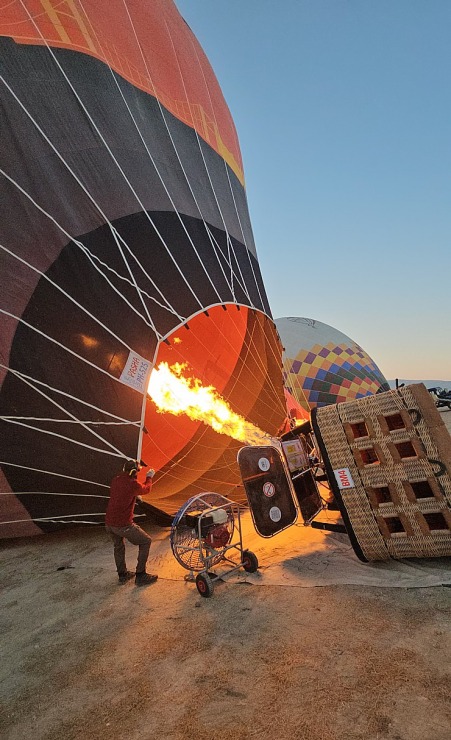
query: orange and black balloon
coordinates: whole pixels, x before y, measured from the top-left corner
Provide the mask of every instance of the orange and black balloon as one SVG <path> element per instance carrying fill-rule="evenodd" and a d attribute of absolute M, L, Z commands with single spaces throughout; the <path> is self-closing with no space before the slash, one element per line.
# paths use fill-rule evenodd
<path fill-rule="evenodd" d="M 0 10 L 1 81 L 0 266 L 1 365 L 0 370 L 1 462 L 0 537 L 27 535 L 68 524 L 103 521 L 109 482 L 126 458 L 140 457 L 157 469 L 152 503 L 171 514 L 190 496 L 206 489 L 241 497 L 235 456 L 240 444 L 190 419 L 159 414 L 145 393 L 149 370 L 161 361 L 186 363 L 189 373 L 217 389 L 234 410 L 269 433 L 276 433 L 286 413 L 281 366 L 281 347 L 270 311 L 257 259 L 247 205 L 241 157 L 234 124 L 208 60 L 171 0 L 78 0 L 56 3 L 39 0 L 12 0 Z"/>

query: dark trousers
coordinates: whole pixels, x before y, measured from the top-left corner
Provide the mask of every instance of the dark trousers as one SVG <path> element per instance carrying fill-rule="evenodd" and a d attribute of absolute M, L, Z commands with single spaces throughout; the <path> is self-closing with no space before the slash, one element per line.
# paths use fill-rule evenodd
<path fill-rule="evenodd" d="M 124 527 L 116 527 L 106 526 L 106 530 L 109 534 L 114 544 L 114 556 L 118 574 L 124 574 L 127 570 L 125 556 L 125 539 L 131 543 L 139 547 L 136 572 L 141 573 L 145 572 L 148 557 L 151 544 L 151 537 L 142 529 L 137 525 L 133 523 Z"/>

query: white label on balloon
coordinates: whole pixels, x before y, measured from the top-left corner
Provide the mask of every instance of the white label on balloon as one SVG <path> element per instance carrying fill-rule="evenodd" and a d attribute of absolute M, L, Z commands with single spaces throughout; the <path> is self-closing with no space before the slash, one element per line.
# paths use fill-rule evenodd
<path fill-rule="evenodd" d="M 143 394 L 147 392 L 147 382 L 151 366 L 150 362 L 135 352 L 130 352 L 127 362 L 120 376 L 120 381 L 128 385 Z"/>
<path fill-rule="evenodd" d="M 263 491 L 264 495 L 268 497 L 272 497 L 273 496 L 275 492 L 275 488 L 274 484 L 269 481 L 267 481 L 263 486 Z"/>
<path fill-rule="evenodd" d="M 264 457 L 261 457 L 258 462 L 258 466 L 261 470 L 265 472 L 269 470 L 270 466 L 270 463 L 268 459 Z"/>
<path fill-rule="evenodd" d="M 269 514 L 270 518 L 273 522 L 277 522 L 280 521 L 281 517 L 282 516 L 281 511 L 278 507 L 275 506 L 270 509 Z"/>

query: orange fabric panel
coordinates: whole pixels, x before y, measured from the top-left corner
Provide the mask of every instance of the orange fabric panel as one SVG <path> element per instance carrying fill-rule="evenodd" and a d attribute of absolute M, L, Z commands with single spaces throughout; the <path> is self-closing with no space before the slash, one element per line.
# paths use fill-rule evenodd
<path fill-rule="evenodd" d="M 170 365 L 177 363 L 186 363 L 185 377 L 198 377 L 204 386 L 212 385 L 221 394 L 229 380 L 240 355 L 247 325 L 248 309 L 242 308 L 238 312 L 234 306 L 225 311 L 219 306 L 208 311 L 209 317 L 202 313 L 191 319 L 189 323 L 190 330 L 182 327 L 169 337 L 169 345 L 161 343 L 155 366 L 165 361 Z M 179 452 L 196 433 L 203 423 L 193 421 L 185 415 L 175 416 L 168 413 L 158 413 L 153 402 L 149 399 L 146 405 L 145 424 L 148 435 L 143 436 L 142 459 L 157 468 L 161 468 Z"/>
<path fill-rule="evenodd" d="M 156 365 L 163 360 L 172 363 L 187 360 L 193 372 L 183 374 L 198 377 L 204 385 L 213 385 L 235 412 L 267 433 L 275 434 L 286 415 L 286 407 L 283 392 L 281 366 L 281 348 L 278 343 L 274 326 L 263 314 L 242 307 L 238 312 L 235 306 L 228 306 L 226 312 L 220 307 L 208 308 L 209 318 L 202 314 L 189 321 L 189 332 L 183 327 L 170 337 L 172 349 L 162 344 Z M 159 414 L 150 399 L 147 405 L 145 423 L 147 431 L 143 439 L 141 459 L 158 470 L 149 503 L 174 514 L 182 500 L 201 491 L 213 490 L 241 501 L 243 495 L 236 457 L 243 443 L 216 432 L 201 422 L 194 422 L 183 415 Z"/>

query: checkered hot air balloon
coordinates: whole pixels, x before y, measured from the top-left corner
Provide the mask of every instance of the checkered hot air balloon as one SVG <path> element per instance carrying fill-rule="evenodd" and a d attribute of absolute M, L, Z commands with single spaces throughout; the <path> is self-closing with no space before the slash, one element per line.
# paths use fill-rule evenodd
<path fill-rule="evenodd" d="M 286 317 L 275 320 L 284 348 L 283 362 L 285 387 L 306 410 L 327 405 L 334 404 L 389 390 L 389 384 L 376 364 L 360 345 L 338 330 L 317 320 L 300 317 Z"/>

